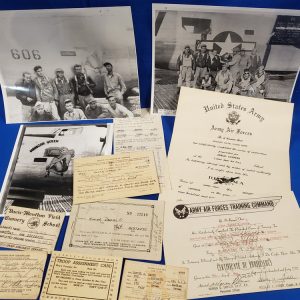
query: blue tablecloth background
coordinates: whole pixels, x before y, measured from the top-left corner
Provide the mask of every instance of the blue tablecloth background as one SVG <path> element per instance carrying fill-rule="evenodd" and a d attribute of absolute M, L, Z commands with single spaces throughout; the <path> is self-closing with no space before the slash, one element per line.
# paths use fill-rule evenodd
<path fill-rule="evenodd" d="M 10 1 L 0 0 L 0 10 L 61 8 L 82 7 L 107 6 L 131 6 L 136 40 L 140 85 L 141 99 L 142 107 L 149 107 L 151 96 L 151 83 L 152 33 L 152 0 L 61 0 L 12 0 Z M 292 100 L 295 104 L 290 150 L 291 174 L 291 186 L 297 198 L 300 199 L 300 79 L 298 78 L 297 84 L 293 94 Z M 300 9 L 300 0 L 266 0 L 262 1 L 244 0 L 208 0 L 202 1 L 198 0 L 174 0 L 171 2 L 167 0 L 154 2 L 159 3 L 194 4 L 205 5 L 232 6 L 273 8 L 282 9 Z M 2 184 L 13 148 L 18 131 L 20 125 L 14 124 L 9 125 L 5 124 L 4 107 L 1 95 L 0 98 L 0 184 Z M 224 296 L 223 298 L 215 297 L 209 299 L 240 300 L 258 300 L 262 299 L 271 300 L 300 300 L 300 289 L 292 289 L 294 290 L 276 291 L 230 296 Z M 174 117 L 163 117 L 163 122 L 166 146 L 167 150 L 171 139 L 174 121 Z M 56 247 L 57 251 L 61 249 L 62 242 L 68 219 L 66 218 Z M 270 141 L 272 144 L 272 137 L 269 136 Z M 92 123 L 94 122 L 88 121 L 84 123 Z M 300 212 L 299 214 L 299 223 L 300 221 Z"/>

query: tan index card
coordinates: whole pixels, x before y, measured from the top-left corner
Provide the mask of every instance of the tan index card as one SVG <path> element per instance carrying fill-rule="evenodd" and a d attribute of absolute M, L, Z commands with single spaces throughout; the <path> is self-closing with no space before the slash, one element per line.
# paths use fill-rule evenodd
<path fill-rule="evenodd" d="M 55 251 L 52 255 L 46 276 L 41 296 L 41 300 L 47 299 L 64 300 L 90 299 L 97 300 L 116 300 L 117 298 L 119 284 L 122 265 L 122 258 L 106 256 L 91 256 L 79 255 Z"/>
<path fill-rule="evenodd" d="M 63 250 L 66 251 L 88 254 L 120 256 L 128 258 L 152 260 L 158 261 L 161 260 L 163 227 L 164 202 L 160 201 L 125 199 L 118 199 L 84 204 L 74 205 L 72 209 L 64 241 Z"/>
<path fill-rule="evenodd" d="M 44 268 L 47 257 L 47 252 L 27 251 L 0 251 L 0 299 L 36 299 L 40 291 Z"/>
<path fill-rule="evenodd" d="M 61 227 L 64 220 L 65 213 L 51 212 L 14 206 L 10 206 L 7 210 L 0 228 L 0 245 L 3 247 L 22 250 L 50 251 L 54 250 Z"/>
<path fill-rule="evenodd" d="M 183 267 L 178 267 L 166 265 L 151 264 L 133 261 L 126 261 L 120 291 L 119 300 L 161 300 L 170 299 L 183 300 L 187 299 L 188 269 Z"/>
<path fill-rule="evenodd" d="M 86 203 L 119 198 L 159 193 L 160 192 L 158 179 L 153 152 L 151 151 L 124 153 L 108 156 L 101 156 L 81 158 L 74 160 L 74 204 Z"/>

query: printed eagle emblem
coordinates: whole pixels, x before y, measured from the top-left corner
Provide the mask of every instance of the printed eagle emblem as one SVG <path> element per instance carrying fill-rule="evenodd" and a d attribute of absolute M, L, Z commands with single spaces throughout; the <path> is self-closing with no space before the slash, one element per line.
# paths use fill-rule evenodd
<path fill-rule="evenodd" d="M 242 120 L 239 120 L 240 115 L 235 111 L 233 111 L 229 113 L 227 119 L 226 117 L 226 122 L 231 124 L 232 125 L 236 125 Z"/>
<path fill-rule="evenodd" d="M 188 208 L 184 205 L 178 205 L 175 207 L 174 208 L 173 212 L 175 217 L 179 219 L 183 219 L 187 217 L 189 213 Z"/>

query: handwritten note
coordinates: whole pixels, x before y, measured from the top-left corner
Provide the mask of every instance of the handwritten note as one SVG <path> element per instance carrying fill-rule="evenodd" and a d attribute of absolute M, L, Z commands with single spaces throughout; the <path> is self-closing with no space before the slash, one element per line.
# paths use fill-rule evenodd
<path fill-rule="evenodd" d="M 0 245 L 3 247 L 22 250 L 52 251 L 55 247 L 61 228 L 65 214 L 63 213 L 50 212 L 13 206 L 10 206 L 7 210 L 1 225 L 0 228 Z"/>
<path fill-rule="evenodd" d="M 92 254 L 120 256 L 130 258 L 153 260 L 161 260 L 162 245 L 164 202 L 127 199 L 119 199 L 116 202 L 112 200 L 78 205 L 74 205 L 72 209 L 63 247 L 64 251 L 78 252 Z"/>
<path fill-rule="evenodd" d="M 153 150 L 158 176 L 161 192 L 168 189 L 170 186 L 168 167 L 166 156 L 164 137 L 161 117 L 153 115 L 145 118 L 140 118 L 114 119 L 114 149 L 115 153 L 138 151 Z"/>
<path fill-rule="evenodd" d="M 189 268 L 189 277 L 188 298 L 198 298 L 272 290 L 296 288 L 300 288 L 300 246 L 299 233 L 300 229 L 299 216 L 299 209 L 296 199 L 292 193 L 276 196 L 255 197 L 242 199 L 224 199 L 205 202 L 201 201 L 190 203 L 167 201 L 166 205 L 164 237 L 165 263 Z"/>
<path fill-rule="evenodd" d="M 119 299 L 122 300 L 163 300 L 167 299 L 186 300 L 187 296 L 188 268 L 186 268 L 144 263 L 132 261 L 126 261 L 124 269 Z"/>
<path fill-rule="evenodd" d="M 0 299 L 36 299 L 40 291 L 42 278 L 47 256 L 47 252 L 37 252 L 33 251 L 29 252 L 25 251 L 20 252 L 18 251 L 0 251 Z"/>
<path fill-rule="evenodd" d="M 74 204 L 93 202 L 112 199 L 116 199 L 124 197 L 138 196 L 150 194 L 159 193 L 159 185 L 153 152 L 149 151 L 124 153 L 108 156 L 100 156 L 75 159 L 74 162 Z"/>
<path fill-rule="evenodd" d="M 122 265 L 122 259 L 117 257 L 95 256 L 87 256 L 71 254 L 60 252 L 53 252 L 46 276 L 41 296 L 41 300 L 47 299 L 64 300 L 68 299 L 77 300 L 85 299 L 102 300 L 116 300 L 117 298 L 119 284 Z"/>

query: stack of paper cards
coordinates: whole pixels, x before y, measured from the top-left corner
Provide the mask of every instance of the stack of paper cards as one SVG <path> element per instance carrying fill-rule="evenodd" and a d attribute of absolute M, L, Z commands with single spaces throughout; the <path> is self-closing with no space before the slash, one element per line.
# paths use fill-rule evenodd
<path fill-rule="evenodd" d="M 187 295 L 188 269 L 183 267 L 164 266 L 155 264 L 144 263 L 127 260 L 125 264 L 119 298 L 121 300 L 134 300 L 153 299 L 162 300 L 166 299 L 187 300 Z"/>
<path fill-rule="evenodd" d="M 144 151 L 149 150 L 153 151 L 157 170 L 161 193 L 162 192 L 169 189 L 170 187 L 168 167 L 167 163 L 165 146 L 162 122 L 160 117 L 153 115 L 148 117 L 142 118 L 116 119 L 114 122 L 114 152 L 116 153 L 138 151 Z"/>

